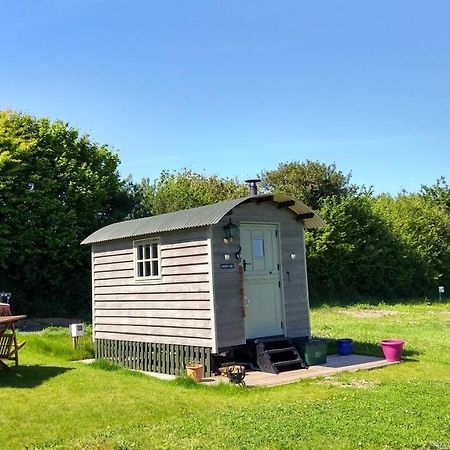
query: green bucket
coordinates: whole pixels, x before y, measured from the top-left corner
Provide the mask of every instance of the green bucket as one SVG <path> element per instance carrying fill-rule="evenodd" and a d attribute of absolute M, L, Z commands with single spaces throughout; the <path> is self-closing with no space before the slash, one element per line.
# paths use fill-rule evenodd
<path fill-rule="evenodd" d="M 327 360 L 327 342 L 322 340 L 315 339 L 309 341 L 305 343 L 304 354 L 304 358 L 306 363 L 310 366 L 322 364 L 325 364 Z"/>

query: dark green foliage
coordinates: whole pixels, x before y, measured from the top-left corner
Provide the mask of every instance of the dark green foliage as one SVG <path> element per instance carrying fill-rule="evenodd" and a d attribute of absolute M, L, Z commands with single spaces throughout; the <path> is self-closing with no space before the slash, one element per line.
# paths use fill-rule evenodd
<path fill-rule="evenodd" d="M 403 194 L 395 198 L 388 196 L 382 196 L 374 200 L 374 212 L 384 218 L 389 227 L 396 236 L 407 254 L 407 265 L 411 275 L 408 280 L 409 290 L 407 294 L 424 295 L 435 295 L 438 285 L 450 286 L 450 214 L 444 202 L 440 202 L 431 197 L 411 194 Z"/>
<path fill-rule="evenodd" d="M 324 228 L 306 234 L 309 276 L 312 298 L 329 298 L 345 296 L 369 296 L 400 297 L 408 295 L 413 272 L 410 261 L 412 254 L 409 248 L 403 245 L 396 234 L 388 225 L 381 214 L 376 214 L 373 208 L 373 197 L 363 193 L 340 201 L 335 196 L 326 199 L 320 212 L 326 223 Z"/>
<path fill-rule="evenodd" d="M 337 298 L 347 296 L 367 298 L 378 296 L 389 298 L 403 298 L 422 295 L 435 296 L 439 285 L 450 286 L 450 216 L 443 206 L 432 199 L 420 195 L 404 194 L 395 198 L 386 195 L 375 197 L 368 195 L 356 195 L 342 200 L 332 197 L 324 201 L 320 212 L 326 223 L 325 228 L 307 234 L 307 248 L 312 299 Z"/>
<path fill-rule="evenodd" d="M 103 146 L 91 142 L 86 135 L 60 121 L 51 122 L 47 119 L 37 119 L 28 115 L 6 111 L 0 114 L 0 288 L 13 292 L 13 310 L 33 315 L 78 315 L 89 308 L 90 296 L 90 272 L 89 249 L 80 246 L 80 242 L 89 234 L 105 224 L 122 219 L 126 216 L 132 205 L 125 184 L 120 179 L 117 171 L 118 157 Z"/>
<path fill-rule="evenodd" d="M 225 178 L 221 178 L 217 176 L 208 176 L 199 174 L 186 169 L 176 172 L 163 171 L 158 179 L 152 183 L 149 179 L 143 179 L 137 188 L 138 195 L 140 195 L 141 203 L 137 208 L 134 216 L 139 217 L 160 214 L 207 205 L 218 202 L 236 198 L 244 197 L 248 195 L 248 188 L 234 179 Z"/>
<path fill-rule="evenodd" d="M 306 237 L 310 291 L 313 302 L 326 299 L 383 297 L 388 298 L 404 298 L 424 295 L 435 296 L 438 284 L 450 288 L 450 188 L 443 176 L 432 186 L 422 186 L 419 194 L 404 193 L 396 197 L 386 196 L 374 196 L 371 191 L 351 184 L 351 176 L 338 171 L 335 165 L 328 165 L 317 162 L 306 161 L 280 164 L 276 170 L 263 172 L 262 177 L 265 188 L 277 192 L 283 192 L 303 201 L 314 208 L 325 219 L 326 225 L 323 229 L 305 233 Z"/>
<path fill-rule="evenodd" d="M 315 210 L 319 209 L 323 200 L 331 196 L 343 198 L 355 192 L 356 187 L 350 184 L 351 174 L 346 175 L 337 169 L 335 164 L 328 165 L 317 161 L 300 162 L 296 161 L 287 163 L 280 163 L 276 170 L 265 171 L 261 174 L 262 186 L 265 190 L 272 192 L 284 193 L 302 201 Z"/>

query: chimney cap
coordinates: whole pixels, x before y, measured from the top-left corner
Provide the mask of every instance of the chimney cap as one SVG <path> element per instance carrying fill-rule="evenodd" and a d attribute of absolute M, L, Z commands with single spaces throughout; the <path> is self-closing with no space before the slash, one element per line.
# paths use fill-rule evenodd
<path fill-rule="evenodd" d="M 261 181 L 260 179 L 248 179 L 250 180 L 245 180 L 246 183 L 248 183 L 250 190 L 250 195 L 253 196 L 257 195 L 257 183 Z"/>

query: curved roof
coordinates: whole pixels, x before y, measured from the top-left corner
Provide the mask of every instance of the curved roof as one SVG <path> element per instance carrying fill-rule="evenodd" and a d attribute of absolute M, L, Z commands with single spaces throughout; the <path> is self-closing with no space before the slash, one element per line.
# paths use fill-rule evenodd
<path fill-rule="evenodd" d="M 212 225 L 218 223 L 230 210 L 239 205 L 251 202 L 273 201 L 280 207 L 284 207 L 290 210 L 296 215 L 298 219 L 303 221 L 306 228 L 321 228 L 324 224 L 322 220 L 310 207 L 299 201 L 296 201 L 285 195 L 281 194 L 262 194 L 258 195 L 246 197 L 222 202 L 196 208 L 178 211 L 160 215 L 120 222 L 106 226 L 94 232 L 83 241 L 82 244 L 91 244 L 125 238 L 136 237 L 171 231 Z"/>

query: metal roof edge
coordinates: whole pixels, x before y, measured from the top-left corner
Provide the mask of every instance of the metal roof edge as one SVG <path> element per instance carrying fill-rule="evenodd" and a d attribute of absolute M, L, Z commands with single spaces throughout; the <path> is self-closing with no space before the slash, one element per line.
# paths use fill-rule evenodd
<path fill-rule="evenodd" d="M 323 220 L 309 207 L 303 203 L 283 194 L 257 194 L 259 195 L 245 197 L 194 208 L 167 213 L 160 215 L 123 221 L 108 225 L 97 230 L 82 241 L 80 245 L 85 245 L 146 235 L 206 226 L 213 225 L 219 222 L 230 210 L 239 205 L 254 201 L 262 200 L 263 201 L 272 200 L 276 203 L 295 201 L 294 205 L 288 206 L 288 209 L 298 217 L 304 214 L 312 213 L 314 217 L 302 219 L 306 228 L 319 228 L 325 225 Z"/>

